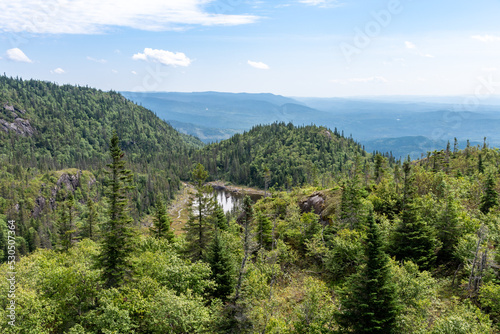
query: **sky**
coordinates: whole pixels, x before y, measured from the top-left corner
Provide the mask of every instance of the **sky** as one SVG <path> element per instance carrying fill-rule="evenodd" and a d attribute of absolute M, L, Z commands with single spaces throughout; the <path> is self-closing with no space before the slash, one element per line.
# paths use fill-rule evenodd
<path fill-rule="evenodd" d="M 335 97 L 405 95 L 472 95 L 481 100 L 500 95 L 500 0 L 467 0 L 283 0 L 269 1 L 247 0 L 21 0 L 0 0 L 0 72 L 9 76 L 94 87 L 107 91 L 169 91 L 182 92 L 205 91 L 268 93 L 300 97 Z"/>

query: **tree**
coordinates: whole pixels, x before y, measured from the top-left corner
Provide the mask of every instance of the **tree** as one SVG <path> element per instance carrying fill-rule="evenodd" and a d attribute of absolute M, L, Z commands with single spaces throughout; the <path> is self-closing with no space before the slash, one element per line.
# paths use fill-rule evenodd
<path fill-rule="evenodd" d="M 92 240 L 95 240 L 96 234 L 95 230 L 95 226 L 97 222 L 97 211 L 94 202 L 90 197 L 87 201 L 87 206 L 88 214 L 86 222 L 86 224 L 83 229 L 83 237 L 86 237 Z"/>
<path fill-rule="evenodd" d="M 244 230 L 243 239 L 243 245 L 244 255 L 241 264 L 239 272 L 238 279 L 236 287 L 234 299 L 234 303 L 236 303 L 240 297 L 240 291 L 243 279 L 243 275 L 245 271 L 246 262 L 251 254 L 255 249 L 254 245 L 252 241 L 251 229 L 251 225 L 253 218 L 253 214 L 252 202 L 249 196 L 245 196 L 243 202 L 243 226 Z"/>
<path fill-rule="evenodd" d="M 207 258 L 207 261 L 212 269 L 211 277 L 216 284 L 212 294 L 214 298 L 219 298 L 222 300 L 227 300 L 227 297 L 234 291 L 234 267 L 229 253 L 225 243 L 219 234 L 219 231 L 216 230 L 214 238 L 211 242 Z"/>
<path fill-rule="evenodd" d="M 104 225 L 102 229 L 102 242 L 100 254 L 98 256 L 98 264 L 102 269 L 102 278 L 106 287 L 110 288 L 122 285 L 128 276 L 130 276 L 133 268 L 130 259 L 135 247 L 135 239 L 136 233 L 132 226 L 133 221 L 128 212 L 128 204 L 127 191 L 131 189 L 132 171 L 125 169 L 124 153 L 119 146 L 119 139 L 115 130 L 111 140 L 110 151 L 111 163 L 107 165 L 111 170 L 106 173 L 108 174 L 106 194 L 109 205 L 108 214 L 108 220 Z"/>
<path fill-rule="evenodd" d="M 74 224 L 75 210 L 75 203 L 74 198 L 72 192 L 69 192 L 68 196 L 65 202 L 61 206 L 59 213 L 59 223 L 58 229 L 60 245 L 61 249 L 67 251 L 71 247 L 74 233 L 76 232 Z"/>
<path fill-rule="evenodd" d="M 268 250 L 270 249 L 272 242 L 272 231 L 273 229 L 272 224 L 268 216 L 258 211 L 256 215 L 257 227 L 257 241 L 259 245 L 259 249 L 264 248 Z"/>
<path fill-rule="evenodd" d="M 431 227 L 420 217 L 415 199 L 414 178 L 409 161 L 405 161 L 403 165 L 404 179 L 404 185 L 403 206 L 401 214 L 401 221 L 394 234 L 394 241 L 392 247 L 392 253 L 399 260 L 411 260 L 418 265 L 422 269 L 430 269 L 436 258 L 435 251 L 438 245 L 435 233 Z"/>
<path fill-rule="evenodd" d="M 384 253 L 382 238 L 379 230 L 373 219 L 373 214 L 371 213 L 368 219 L 368 223 L 369 229 L 366 242 L 365 255 L 365 265 L 360 273 L 351 276 L 348 280 L 348 284 L 347 289 L 343 291 L 341 298 L 341 310 L 338 316 L 340 325 L 349 332 L 360 333 L 394 333 L 395 320 L 399 310 L 396 299 L 396 289 L 394 284 L 392 283 L 388 256 Z"/>
<path fill-rule="evenodd" d="M 172 241 L 174 237 L 174 234 L 171 228 L 171 220 L 167 213 L 167 211 L 164 202 L 160 200 L 157 200 L 156 205 L 156 216 L 155 214 L 152 230 L 153 235 L 157 238 L 165 238 L 170 241 Z"/>
<path fill-rule="evenodd" d="M 487 178 L 486 180 L 484 193 L 481 198 L 481 204 L 480 209 L 483 214 L 487 214 L 490 210 L 492 208 L 497 206 L 498 204 L 498 194 L 495 189 L 496 185 L 496 181 L 494 175 L 490 173 Z"/>
<path fill-rule="evenodd" d="M 223 209 L 220 205 L 215 205 L 215 207 L 214 211 L 212 215 L 213 224 L 215 229 L 223 231 L 227 231 L 229 227 L 227 219 Z"/>
<path fill-rule="evenodd" d="M 210 221 L 210 218 L 214 211 L 216 202 L 211 194 L 213 191 L 211 186 L 205 186 L 204 183 L 208 176 L 208 173 L 202 165 L 198 163 L 191 173 L 192 177 L 195 181 L 196 193 L 190 207 L 190 211 L 188 221 L 185 228 L 186 232 L 186 239 L 188 243 L 186 251 L 189 256 L 194 260 L 200 260 L 204 258 L 206 251 L 211 239 L 211 235 L 213 227 Z"/>

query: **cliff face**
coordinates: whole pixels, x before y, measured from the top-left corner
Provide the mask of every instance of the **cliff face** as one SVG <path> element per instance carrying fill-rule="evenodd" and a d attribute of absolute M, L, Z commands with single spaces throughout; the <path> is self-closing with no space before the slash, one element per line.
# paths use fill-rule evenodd
<path fill-rule="evenodd" d="M 11 131 L 19 135 L 26 137 L 31 137 L 37 132 L 35 128 L 31 125 L 29 120 L 21 117 L 22 114 L 24 116 L 26 112 L 11 105 L 5 103 L 0 106 L 0 129 L 6 132 L 10 132 Z"/>
<path fill-rule="evenodd" d="M 41 184 L 40 194 L 34 201 L 34 206 L 31 212 L 32 218 L 38 218 L 48 206 L 50 210 L 54 211 L 57 207 L 56 199 L 60 191 L 64 189 L 66 193 L 72 192 L 73 194 L 79 188 L 86 188 L 84 192 L 89 192 L 96 183 L 97 182 L 94 176 L 87 172 L 83 172 L 80 170 L 73 170 L 70 172 L 63 172 L 59 177 L 53 186 L 50 187 L 50 192 L 44 192 L 43 189 L 47 187 L 46 183 Z M 84 203 L 84 200 L 80 199 L 80 203 Z M 50 193 L 50 197 L 46 195 Z"/>

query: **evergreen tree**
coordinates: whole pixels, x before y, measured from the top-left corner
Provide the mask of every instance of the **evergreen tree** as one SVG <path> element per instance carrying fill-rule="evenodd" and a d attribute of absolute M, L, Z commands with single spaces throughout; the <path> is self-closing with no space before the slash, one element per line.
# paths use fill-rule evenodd
<path fill-rule="evenodd" d="M 204 183 L 208 176 L 208 172 L 205 170 L 204 166 L 198 163 L 191 173 L 195 182 L 196 192 L 194 202 L 191 203 L 188 221 L 185 227 L 186 233 L 186 239 L 188 243 L 186 251 L 189 256 L 194 260 L 202 260 L 204 257 L 208 246 L 210 242 L 213 226 L 210 219 L 214 211 L 216 203 L 212 195 L 213 190 L 211 186 L 205 186 Z"/>
<path fill-rule="evenodd" d="M 128 204 L 127 191 L 131 189 L 132 174 L 130 170 L 125 169 L 124 154 L 119 146 L 119 139 L 117 133 L 113 132 L 110 148 L 111 163 L 107 165 L 111 170 L 107 172 L 109 175 L 106 193 L 109 205 L 108 214 L 108 220 L 104 225 L 102 229 L 102 242 L 100 254 L 98 256 L 98 264 L 102 271 L 102 278 L 106 287 L 110 288 L 120 286 L 132 272 L 132 265 L 130 259 L 131 255 L 134 250 L 136 233 L 132 226 L 133 221 L 128 212 Z"/>
<path fill-rule="evenodd" d="M 447 195 L 445 207 L 439 218 L 438 225 L 438 237 L 442 245 L 442 246 L 438 253 L 438 261 L 441 263 L 445 263 L 452 260 L 455 248 L 460 238 L 458 209 L 457 204 L 452 193 Z"/>
<path fill-rule="evenodd" d="M 272 225 L 269 217 L 265 215 L 258 211 L 256 215 L 257 229 L 257 235 L 256 235 L 259 246 L 259 248 L 264 248 L 268 250 L 270 249 L 272 242 Z"/>
<path fill-rule="evenodd" d="M 95 228 L 97 221 L 97 211 L 93 200 L 89 198 L 87 201 L 87 206 L 88 214 L 85 226 L 84 227 L 82 233 L 83 237 L 86 237 L 92 240 L 95 240 L 96 234 Z"/>
<path fill-rule="evenodd" d="M 365 265 L 360 273 L 351 276 L 348 280 L 348 285 L 341 298 L 341 310 L 338 315 L 339 323 L 347 332 L 360 333 L 394 333 L 395 319 L 399 310 L 396 300 L 396 292 L 395 285 L 392 283 L 389 265 L 389 257 L 384 253 L 382 238 L 379 230 L 373 219 L 373 214 L 370 214 L 368 221 L 369 228 L 365 251 Z"/>
<path fill-rule="evenodd" d="M 484 192 L 481 198 L 481 202 L 480 209 L 483 214 L 487 214 L 492 208 L 498 206 L 498 194 L 496 190 L 496 181 L 494 176 L 491 172 L 486 179 L 485 188 Z"/>
<path fill-rule="evenodd" d="M 234 289 L 234 268 L 231 257 L 229 253 L 226 245 L 219 234 L 219 231 L 216 231 L 215 236 L 210 245 L 207 260 L 211 268 L 211 277 L 216 284 L 212 294 L 214 297 L 225 301 Z"/>
<path fill-rule="evenodd" d="M 399 260 L 410 260 L 417 264 L 422 269 L 430 269 L 436 258 L 435 251 L 438 245 L 433 229 L 420 217 L 415 199 L 414 178 L 409 161 L 405 161 L 403 165 L 404 179 L 404 189 L 403 206 L 401 214 L 401 221 L 395 232 L 392 248 L 392 253 Z"/>
<path fill-rule="evenodd" d="M 74 233 L 76 232 L 74 224 L 75 210 L 75 203 L 74 198 L 72 192 L 69 192 L 68 196 L 65 202 L 61 206 L 59 213 L 58 231 L 59 235 L 60 246 L 62 250 L 67 251 L 71 247 L 73 239 Z"/>
<path fill-rule="evenodd" d="M 172 241 L 174 237 L 174 234 L 171 228 L 171 220 L 167 212 L 165 205 L 162 200 L 157 200 L 156 205 L 156 214 L 154 218 L 153 226 L 152 231 L 153 235 L 157 238 L 165 238 L 170 241 Z"/>
<path fill-rule="evenodd" d="M 360 183 L 359 174 L 355 169 L 353 177 L 344 184 L 341 199 L 341 205 L 340 220 L 343 225 L 348 228 L 352 229 L 356 229 L 360 228 L 360 215 L 362 204 L 363 190 Z"/>
<path fill-rule="evenodd" d="M 244 256 L 242 260 L 239 272 L 238 279 L 235 292 L 234 301 L 236 303 L 240 297 L 240 291 L 243 279 L 243 275 L 245 270 L 246 263 L 251 253 L 255 250 L 255 246 L 252 241 L 251 226 L 253 219 L 254 214 L 252 206 L 252 202 L 249 196 L 245 196 L 243 202 L 243 216 L 242 220 L 243 228 L 243 244 Z"/>
<path fill-rule="evenodd" d="M 228 223 L 227 218 L 222 207 L 219 205 L 215 205 L 215 209 L 212 215 L 213 224 L 215 229 L 222 231 L 227 231 L 229 227 Z"/>

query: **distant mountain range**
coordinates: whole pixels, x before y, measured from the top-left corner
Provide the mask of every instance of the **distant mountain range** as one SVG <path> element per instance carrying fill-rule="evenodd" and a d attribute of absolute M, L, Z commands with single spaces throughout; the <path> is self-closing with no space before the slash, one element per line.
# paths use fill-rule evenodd
<path fill-rule="evenodd" d="M 297 125 L 315 124 L 337 129 L 347 136 L 351 135 L 364 146 L 367 151 L 391 152 L 397 157 L 406 157 L 409 153 L 412 158 L 417 158 L 429 151 L 444 149 L 448 140 L 453 143 L 455 136 L 463 149 L 468 138 L 472 145 L 482 143 L 485 135 L 490 146 L 500 146 L 500 134 L 497 130 L 500 125 L 500 107 L 497 100 L 487 100 L 491 105 L 470 106 L 464 103 L 466 97 L 412 97 L 401 97 L 373 98 L 292 98 L 270 94 L 228 93 L 212 92 L 190 93 L 148 93 L 120 92 L 127 98 L 153 111 L 161 118 L 167 121 L 180 132 L 196 136 L 206 143 L 217 141 L 229 138 L 232 134 L 245 131 L 258 124 L 268 124 L 276 121 L 291 122 Z"/>

